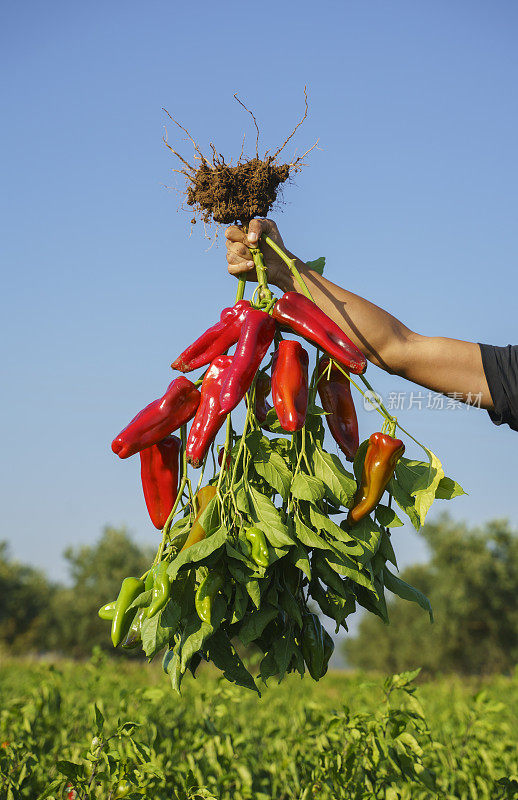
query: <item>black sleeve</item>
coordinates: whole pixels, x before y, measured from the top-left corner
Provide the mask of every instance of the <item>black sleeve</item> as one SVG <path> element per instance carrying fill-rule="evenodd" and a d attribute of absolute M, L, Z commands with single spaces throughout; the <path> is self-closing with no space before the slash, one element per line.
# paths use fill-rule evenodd
<path fill-rule="evenodd" d="M 514 430 L 518 431 L 518 346 L 509 345 L 504 347 L 500 347 L 484 344 L 479 344 L 481 351 L 483 366 L 495 410 L 488 412 L 491 419 L 496 425 L 507 424 Z"/>

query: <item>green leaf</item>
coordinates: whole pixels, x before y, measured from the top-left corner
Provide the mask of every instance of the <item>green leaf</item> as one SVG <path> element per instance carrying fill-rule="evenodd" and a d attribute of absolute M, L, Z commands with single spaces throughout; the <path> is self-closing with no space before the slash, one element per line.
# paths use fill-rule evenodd
<path fill-rule="evenodd" d="M 317 508 L 311 505 L 309 509 L 311 522 L 317 530 L 326 531 L 334 539 L 354 547 L 356 543 L 348 531 L 343 529 L 334 522 L 328 517 L 320 512 Z M 350 555 L 359 555 L 363 553 L 363 547 L 351 550 Z"/>
<path fill-rule="evenodd" d="M 307 413 L 305 427 L 307 432 L 309 432 L 316 443 L 320 446 L 323 444 L 325 433 L 324 427 L 320 413 L 312 413 L 312 407 L 309 407 Z"/>
<path fill-rule="evenodd" d="M 326 488 L 324 484 L 319 478 L 299 472 L 294 478 L 291 484 L 291 494 L 296 498 L 300 500 L 307 500 L 317 503 L 324 497 Z"/>
<path fill-rule="evenodd" d="M 135 600 L 128 607 L 128 611 L 132 609 L 137 609 L 149 606 L 151 602 L 152 596 L 152 588 L 150 590 L 143 592 L 135 598 Z"/>
<path fill-rule="evenodd" d="M 263 434 L 260 430 L 252 430 L 246 435 L 245 440 L 245 444 L 248 449 L 253 456 L 257 451 L 261 445 L 268 444 L 268 440 Z M 237 451 L 239 448 L 239 443 L 237 446 Z"/>
<path fill-rule="evenodd" d="M 276 639 L 273 644 L 273 650 L 278 670 L 278 682 L 280 683 L 284 677 L 296 648 L 293 632 L 289 630 Z"/>
<path fill-rule="evenodd" d="M 262 443 L 253 457 L 253 464 L 256 471 L 285 501 L 288 497 L 292 478 L 291 473 L 281 455 Z"/>
<path fill-rule="evenodd" d="M 443 477 L 438 484 L 435 494 L 435 498 L 438 499 L 450 500 L 466 493 L 458 483 L 452 479 L 447 477 Z"/>
<path fill-rule="evenodd" d="M 434 620 L 431 605 L 427 597 L 417 589 L 411 586 L 401 579 L 393 574 L 385 567 L 383 574 L 384 582 L 386 588 L 393 593 L 402 598 L 416 603 L 422 608 L 428 612 L 432 623 Z"/>
<path fill-rule="evenodd" d="M 179 639 L 175 644 L 173 649 L 166 651 L 163 661 L 163 668 L 170 678 L 173 690 L 180 693 L 180 688 L 182 676 L 181 666 L 180 643 Z"/>
<path fill-rule="evenodd" d="M 328 542 L 321 537 L 305 524 L 297 514 L 295 517 L 295 528 L 298 539 L 305 545 L 310 548 L 317 548 L 327 550 L 331 549 Z"/>
<path fill-rule="evenodd" d="M 237 506 L 240 511 L 246 514 L 250 514 L 250 507 L 248 499 L 248 492 L 243 479 L 234 485 L 234 490 L 236 501 Z"/>
<path fill-rule="evenodd" d="M 218 497 L 214 497 L 207 505 L 198 518 L 198 522 L 202 528 L 206 533 L 206 538 L 208 538 L 218 529 L 219 523 L 219 502 Z"/>
<path fill-rule="evenodd" d="M 43 793 L 39 794 L 36 800 L 45 800 L 52 795 L 54 796 L 54 793 L 57 788 L 62 787 L 62 782 L 63 784 L 62 778 L 58 778 L 47 785 Z M 9 798 L 9 795 L 6 795 L 6 798 Z M 15 797 L 12 794 L 11 797 Z"/>
<path fill-rule="evenodd" d="M 83 775 L 83 767 L 80 765 L 70 761 L 62 760 L 58 760 L 55 765 L 58 771 L 74 782 Z"/>
<path fill-rule="evenodd" d="M 223 597 L 217 595 L 214 599 L 211 617 L 211 623 L 201 621 L 197 614 L 193 615 L 187 622 L 185 630 L 182 639 L 181 662 L 181 672 L 185 671 L 190 660 L 193 655 L 202 649 L 203 645 L 219 626 L 223 619 L 226 609 L 226 603 Z"/>
<path fill-rule="evenodd" d="M 151 658 L 168 644 L 176 631 L 182 615 L 182 607 L 179 601 L 180 597 L 169 600 L 163 611 L 150 619 L 143 618 L 141 628 L 142 647 L 147 657 Z"/>
<path fill-rule="evenodd" d="M 421 526 L 419 516 L 415 508 L 415 500 L 393 477 L 387 487 L 388 490 L 392 495 L 396 503 L 409 518 L 415 529 L 419 530 Z"/>
<path fill-rule="evenodd" d="M 235 590 L 234 605 L 234 609 L 231 622 L 233 624 L 242 620 L 246 613 L 248 605 L 248 594 L 242 584 L 236 582 Z"/>
<path fill-rule="evenodd" d="M 235 559 L 228 557 L 226 560 L 226 565 L 228 570 L 237 584 L 244 586 L 251 576 L 252 571 L 248 568 L 240 561 L 236 561 Z"/>
<path fill-rule="evenodd" d="M 288 588 L 286 586 L 281 593 L 279 599 L 279 603 L 282 609 L 286 612 L 288 616 L 298 624 L 301 629 L 303 624 L 301 611 L 298 602 Z"/>
<path fill-rule="evenodd" d="M 259 691 L 252 677 L 244 665 L 241 659 L 235 650 L 228 636 L 221 628 L 208 642 L 208 658 L 213 661 L 216 667 L 223 671 L 224 677 L 230 682 L 255 691 L 260 695 Z"/>
<path fill-rule="evenodd" d="M 294 544 L 293 539 L 289 536 L 287 527 L 282 522 L 278 511 L 275 507 L 271 500 L 261 493 L 255 487 L 249 486 L 249 495 L 252 507 L 251 512 L 252 518 L 255 524 L 262 530 L 272 546 L 277 547 L 290 546 Z"/>
<path fill-rule="evenodd" d="M 362 542 L 372 556 L 375 554 L 379 547 L 382 532 L 380 526 L 369 516 L 363 518 L 357 523 L 354 524 L 351 528 L 347 528 L 347 532 L 357 541 Z"/>
<path fill-rule="evenodd" d="M 250 579 L 245 583 L 246 590 L 252 601 L 257 608 L 259 608 L 261 601 L 261 596 L 259 584 L 258 580 L 254 579 Z"/>
<path fill-rule="evenodd" d="M 378 504 L 375 510 L 375 518 L 383 527 L 388 528 L 403 526 L 403 522 L 399 518 L 394 510 L 386 505 Z"/>
<path fill-rule="evenodd" d="M 387 677 L 384 682 L 384 691 L 389 692 L 396 689 L 404 689 L 414 682 L 420 673 L 422 668 L 420 667 L 414 670 L 407 671 Z"/>
<path fill-rule="evenodd" d="M 294 547 L 290 549 L 288 558 L 297 568 L 307 576 L 309 581 L 311 578 L 311 568 L 307 552 L 301 544 L 297 543 Z"/>
<path fill-rule="evenodd" d="M 354 590 L 357 603 L 364 608 L 382 619 L 385 624 L 389 624 L 389 621 L 386 604 L 383 592 L 383 587 L 380 581 L 377 586 L 381 586 L 381 595 L 380 591 L 375 589 L 376 595 L 368 591 L 360 586 L 356 586 Z M 376 587 L 376 578 L 374 586 Z"/>
<path fill-rule="evenodd" d="M 383 531 L 379 549 L 379 553 L 381 553 L 385 559 L 394 565 L 397 570 L 398 566 L 396 556 L 391 542 L 391 538 L 386 531 Z"/>
<path fill-rule="evenodd" d="M 274 408 L 271 408 L 267 413 L 265 422 L 264 424 L 266 428 L 273 432 L 280 433 L 284 432 L 281 426 L 276 412 Z"/>
<path fill-rule="evenodd" d="M 349 578 L 355 583 L 371 591 L 375 591 L 371 577 L 364 572 L 360 570 L 354 560 L 344 555 L 340 556 L 336 555 L 326 554 L 325 558 L 329 566 L 339 574 Z"/>
<path fill-rule="evenodd" d="M 169 566 L 167 571 L 172 582 L 176 577 L 180 568 L 187 564 L 199 562 L 223 546 L 227 538 L 227 527 L 221 526 L 216 532 L 199 542 L 180 552 Z"/>
<path fill-rule="evenodd" d="M 326 259 L 324 256 L 322 256 L 314 260 L 306 262 L 306 267 L 316 272 L 320 275 L 323 275 Z"/>
<path fill-rule="evenodd" d="M 359 446 L 354 458 L 353 464 L 353 468 L 354 474 L 359 485 L 360 482 L 364 463 L 367 450 L 369 443 L 368 439 L 362 442 Z"/>
<path fill-rule="evenodd" d="M 261 661 L 260 668 L 260 676 L 262 681 L 266 684 L 268 679 L 278 674 L 279 670 L 276 660 L 274 651 L 272 646 L 272 649 L 265 655 Z"/>
<path fill-rule="evenodd" d="M 327 453 L 317 444 L 313 452 L 313 464 L 315 476 L 321 479 L 326 488 L 326 496 L 336 505 L 349 506 L 353 499 L 356 491 L 356 484 L 352 475 L 344 469 L 339 459 L 336 455 Z"/>
<path fill-rule="evenodd" d="M 101 732 L 104 725 L 104 717 L 102 713 L 96 704 L 94 704 L 95 719 L 96 727 L 96 732 L 98 736 Z"/>
<path fill-rule="evenodd" d="M 427 514 L 435 498 L 436 491 L 441 480 L 445 475 L 440 461 L 430 450 L 424 448 L 428 454 L 429 462 L 410 460 L 403 457 L 398 461 L 395 472 L 397 481 L 411 497 L 415 497 L 414 506 L 422 526 Z"/>
<path fill-rule="evenodd" d="M 253 611 L 246 617 L 239 631 L 239 638 L 244 645 L 247 646 L 260 637 L 264 630 L 271 621 L 276 618 L 278 611 L 274 606 L 266 603 L 259 610 Z"/>

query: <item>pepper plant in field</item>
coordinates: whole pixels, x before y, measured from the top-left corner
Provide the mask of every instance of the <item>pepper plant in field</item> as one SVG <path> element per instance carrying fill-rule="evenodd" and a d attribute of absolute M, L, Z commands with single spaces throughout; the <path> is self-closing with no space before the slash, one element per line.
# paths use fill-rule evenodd
<path fill-rule="evenodd" d="M 249 301 L 244 299 L 245 282 L 240 280 L 234 305 L 221 311 L 220 319 L 174 359 L 171 367 L 183 373 L 201 372 L 192 378 L 176 377 L 161 398 L 150 403 L 113 439 L 112 450 L 123 459 L 140 452 L 144 494 L 152 523 L 163 531 L 154 562 L 143 576 L 125 578 L 118 599 L 103 606 L 102 617 L 111 621 L 113 646 L 140 647 L 150 660 L 163 651 L 163 665 L 177 691 L 187 670 L 194 675 L 201 660 L 213 662 L 229 681 L 256 691 L 272 677 L 296 671 L 319 680 L 326 673 L 334 645 L 321 620 L 328 617 L 337 631 L 347 628 L 347 619 L 360 606 L 388 622 L 385 589 L 419 605 L 433 618 L 428 598 L 399 578 L 390 528 L 403 525 L 399 515 L 404 513 L 418 531 L 435 499 L 451 499 L 464 491 L 445 474 L 437 456 L 413 438 L 379 401 L 374 404 L 382 419 L 381 428 L 360 444 L 351 388 L 375 396 L 365 375 L 366 357 L 331 319 L 315 304 L 293 261 L 267 236 L 263 245 L 274 249 L 297 278 L 299 291 L 273 297 L 260 248 L 251 249 L 259 284 Z M 213 219 L 221 220 L 221 189 L 226 165 L 217 159 L 207 173 L 204 159 L 195 174 L 190 173 L 191 187 L 203 179 L 204 220 L 208 215 L 210 180 L 218 184 L 219 217 L 213 203 Z M 252 215 L 249 210 L 273 202 L 267 196 L 250 205 L 250 184 L 236 193 L 234 183 L 229 187 L 225 213 L 247 225 Z M 260 654 L 258 675 L 252 676 L 238 652 L 253 645 Z M 352 472 L 323 445 L 326 426 L 346 459 L 352 462 Z M 421 447 L 423 461 L 404 457 L 406 439 Z M 242 403 L 247 410 L 243 430 L 237 431 L 232 412 Z M 274 158 L 268 157 L 262 167 L 275 170 Z M 322 271 L 325 258 L 313 263 Z"/>

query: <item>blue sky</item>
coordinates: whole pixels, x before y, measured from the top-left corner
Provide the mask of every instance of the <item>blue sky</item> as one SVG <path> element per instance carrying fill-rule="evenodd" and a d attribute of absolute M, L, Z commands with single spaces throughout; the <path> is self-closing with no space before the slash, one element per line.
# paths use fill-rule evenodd
<path fill-rule="evenodd" d="M 486 3 L 469 0 L 421 2 L 217 3 L 14 3 L 4 9 L 1 42 L 4 76 L 1 129 L 2 371 L 1 537 L 10 541 L 13 555 L 63 578 L 62 550 L 68 545 L 95 542 L 104 524 L 127 525 L 139 541 L 159 543 L 140 494 L 138 458 L 120 462 L 110 451 L 110 440 L 142 406 L 162 393 L 171 378 L 170 361 L 232 302 L 236 284 L 227 274 L 222 243 L 209 249 L 200 224 L 190 233 L 189 214 L 179 209 L 175 163 L 161 140 L 166 119 L 162 105 L 184 123 L 205 150 L 211 140 L 226 156 L 238 156 L 244 131 L 251 146 L 255 138 L 247 116 L 233 98 L 234 91 L 255 111 L 260 125 L 262 150 L 279 145 L 302 114 L 304 84 L 308 86 L 310 113 L 286 155 L 304 151 L 319 137 L 306 169 L 286 188 L 284 205 L 274 214 L 288 246 L 304 259 L 327 256 L 327 277 L 382 305 L 418 332 L 500 344 L 515 343 L 518 185 L 517 159 L 518 7 L 514 2 Z M 515 475 L 517 434 L 492 425 L 485 411 L 421 409 L 401 412 L 401 423 L 439 455 L 448 474 L 456 478 L 470 494 L 449 505 L 454 516 L 475 523 L 505 515 L 518 525 Z M 393 534 L 402 565 L 426 556 L 419 536 L 406 529 Z M 368 376 L 381 393 L 418 391 L 414 386 L 370 367 Z M 170 141 L 189 157 L 193 148 L 168 125 Z M 372 414 L 359 414 L 364 437 L 377 427 Z"/>

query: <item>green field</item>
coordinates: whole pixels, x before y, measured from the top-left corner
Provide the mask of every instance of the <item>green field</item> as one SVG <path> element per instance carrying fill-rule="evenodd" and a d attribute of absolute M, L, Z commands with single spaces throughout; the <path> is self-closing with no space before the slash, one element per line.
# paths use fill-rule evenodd
<path fill-rule="evenodd" d="M 12 800 L 19 798 L 152 798 L 174 800 L 197 798 L 276 800 L 395 798 L 418 800 L 435 797 L 480 800 L 517 796 L 518 754 L 518 678 L 498 677 L 482 682 L 451 677 L 417 685 L 403 678 L 384 684 L 384 679 L 344 673 L 331 673 L 320 682 L 292 677 L 263 691 L 262 698 L 232 686 L 207 668 L 196 681 L 188 678 L 181 698 L 171 692 L 167 677 L 154 665 L 97 657 L 88 662 L 59 661 L 54 664 L 4 660 L 0 667 L 0 797 Z"/>

